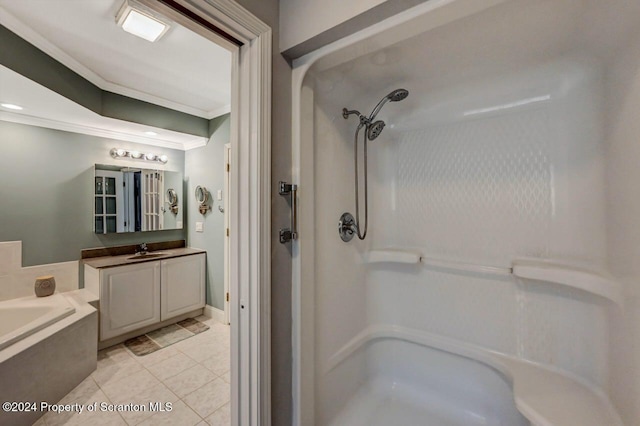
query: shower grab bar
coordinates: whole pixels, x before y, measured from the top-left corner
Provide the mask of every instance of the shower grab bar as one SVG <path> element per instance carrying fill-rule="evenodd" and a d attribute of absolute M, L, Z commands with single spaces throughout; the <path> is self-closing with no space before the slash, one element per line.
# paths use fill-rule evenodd
<path fill-rule="evenodd" d="M 296 240 L 298 236 L 297 229 L 297 185 L 288 183 L 280 180 L 279 185 L 279 194 L 281 195 L 290 197 L 291 213 L 291 223 L 290 228 L 284 228 L 279 230 L 279 241 L 283 244 L 292 240 Z"/>

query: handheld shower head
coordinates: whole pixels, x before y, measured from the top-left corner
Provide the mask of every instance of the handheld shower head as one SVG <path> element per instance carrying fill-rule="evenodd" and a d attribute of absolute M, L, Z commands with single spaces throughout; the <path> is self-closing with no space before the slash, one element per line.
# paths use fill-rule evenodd
<path fill-rule="evenodd" d="M 407 97 L 409 93 L 408 90 L 400 88 L 402 89 L 397 89 L 393 91 L 380 100 L 372 112 L 369 117 L 369 121 L 373 121 L 379 112 L 382 108 L 388 101 L 395 102 L 401 101 Z"/>
<path fill-rule="evenodd" d="M 393 91 L 386 97 L 389 97 L 391 102 L 395 102 L 400 101 L 406 98 L 409 94 L 408 90 L 404 89 L 397 89 Z"/>
<path fill-rule="evenodd" d="M 377 138 L 380 134 L 385 126 L 385 122 L 381 120 L 379 120 L 369 125 L 367 131 L 367 138 L 371 141 Z"/>

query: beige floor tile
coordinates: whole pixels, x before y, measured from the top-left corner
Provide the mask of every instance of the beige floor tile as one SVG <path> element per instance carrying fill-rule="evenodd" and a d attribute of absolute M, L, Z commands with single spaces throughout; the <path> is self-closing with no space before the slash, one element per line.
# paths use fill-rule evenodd
<path fill-rule="evenodd" d="M 153 412 L 148 411 L 149 403 L 158 403 L 175 402 L 179 398 L 174 394 L 152 374 L 148 371 L 144 369 L 142 371 L 125 378 L 106 384 L 102 388 L 109 399 L 115 404 L 143 404 L 147 409 L 147 411 L 127 411 L 119 412 L 123 419 L 130 425 L 134 425 L 153 415 Z"/>
<path fill-rule="evenodd" d="M 135 404 L 144 406 L 147 411 L 124 411 L 119 413 L 130 426 L 135 425 L 157 413 L 150 411 L 150 403 L 159 403 L 163 405 L 169 402 L 174 403 L 178 401 L 178 397 L 162 384 L 157 385 L 159 386 L 147 390 L 144 392 L 129 398 L 119 403 L 126 404 Z"/>
<path fill-rule="evenodd" d="M 205 419 L 210 426 L 229 426 L 231 422 L 230 417 L 230 403 L 227 403 Z"/>
<path fill-rule="evenodd" d="M 230 388 L 229 384 L 218 378 L 195 391 L 183 398 L 183 401 L 188 405 L 199 415 L 204 418 L 210 415 L 219 408 L 230 401 Z"/>
<path fill-rule="evenodd" d="M 213 380 L 217 378 L 215 374 L 203 366 L 199 364 L 165 380 L 164 383 L 167 387 L 179 397 L 183 397 L 187 395 Z"/>
<path fill-rule="evenodd" d="M 130 358 L 131 356 L 130 352 L 126 348 L 123 343 L 113 346 L 98 351 L 98 361 L 99 363 L 104 360 L 117 361 L 124 359 Z"/>
<path fill-rule="evenodd" d="M 98 362 L 97 370 L 92 373 L 92 377 L 100 387 L 109 383 L 114 382 L 144 370 L 143 366 L 127 355 L 128 358 L 124 358 L 120 360 L 116 361 L 112 359 L 103 359 Z"/>
<path fill-rule="evenodd" d="M 229 352 L 225 350 L 214 354 L 208 358 L 201 361 L 201 364 L 215 374 L 219 376 L 223 375 L 230 370 L 230 357 Z"/>
<path fill-rule="evenodd" d="M 201 422 L 203 420 L 197 414 L 182 401 L 178 401 L 172 405 L 172 408 L 170 412 L 157 412 L 138 425 L 143 426 L 154 426 L 158 425 L 177 426 L 192 426 Z"/>
<path fill-rule="evenodd" d="M 219 377 L 221 378 L 221 379 L 230 384 L 231 382 L 231 375 L 230 371 L 228 371 Z"/>
<path fill-rule="evenodd" d="M 44 420 L 44 417 L 40 417 L 33 425 L 34 426 L 46 426 L 46 424 Z"/>
<path fill-rule="evenodd" d="M 149 371 L 155 375 L 159 379 L 163 381 L 171 377 L 196 365 L 196 362 L 182 353 L 178 353 L 172 357 L 153 365 L 147 367 Z"/>
<path fill-rule="evenodd" d="M 100 390 L 98 390 L 86 398 L 77 400 L 73 403 L 78 403 L 84 407 L 83 412 L 60 412 L 62 413 L 49 412 L 44 415 L 44 420 L 48 426 L 75 425 L 126 425 L 121 416 L 114 412 L 103 412 L 99 411 L 90 412 L 86 407 L 91 404 L 96 403 L 109 402 L 109 398 Z"/>
<path fill-rule="evenodd" d="M 90 401 L 92 401 L 92 398 L 100 389 L 96 383 L 90 375 L 59 401 L 59 404 L 68 404 L 76 402 L 83 403 Z"/>

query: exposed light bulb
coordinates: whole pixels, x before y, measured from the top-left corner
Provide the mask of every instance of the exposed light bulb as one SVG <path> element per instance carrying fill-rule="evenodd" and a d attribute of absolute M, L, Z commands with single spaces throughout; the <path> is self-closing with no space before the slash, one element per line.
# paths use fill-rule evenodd
<path fill-rule="evenodd" d="M 151 161 L 155 159 L 156 159 L 156 155 L 152 153 L 147 153 L 145 156 L 146 159 Z"/>
<path fill-rule="evenodd" d="M 161 155 L 158 159 L 159 161 L 163 163 L 167 163 L 168 159 L 167 155 Z"/>
<path fill-rule="evenodd" d="M 142 154 L 138 151 L 131 151 L 130 154 L 131 158 L 137 159 L 141 158 Z"/>

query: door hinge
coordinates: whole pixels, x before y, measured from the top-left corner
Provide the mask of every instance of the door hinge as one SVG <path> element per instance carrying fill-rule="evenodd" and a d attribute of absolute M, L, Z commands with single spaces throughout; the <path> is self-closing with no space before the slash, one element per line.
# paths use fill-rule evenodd
<path fill-rule="evenodd" d="M 228 237 L 230 234 L 229 228 L 226 228 L 226 236 Z"/>
<path fill-rule="evenodd" d="M 229 172 L 230 170 L 230 165 L 228 162 L 226 165 L 226 171 Z"/>
<path fill-rule="evenodd" d="M 228 291 L 226 294 L 226 301 L 229 302 L 230 298 L 229 293 Z"/>

